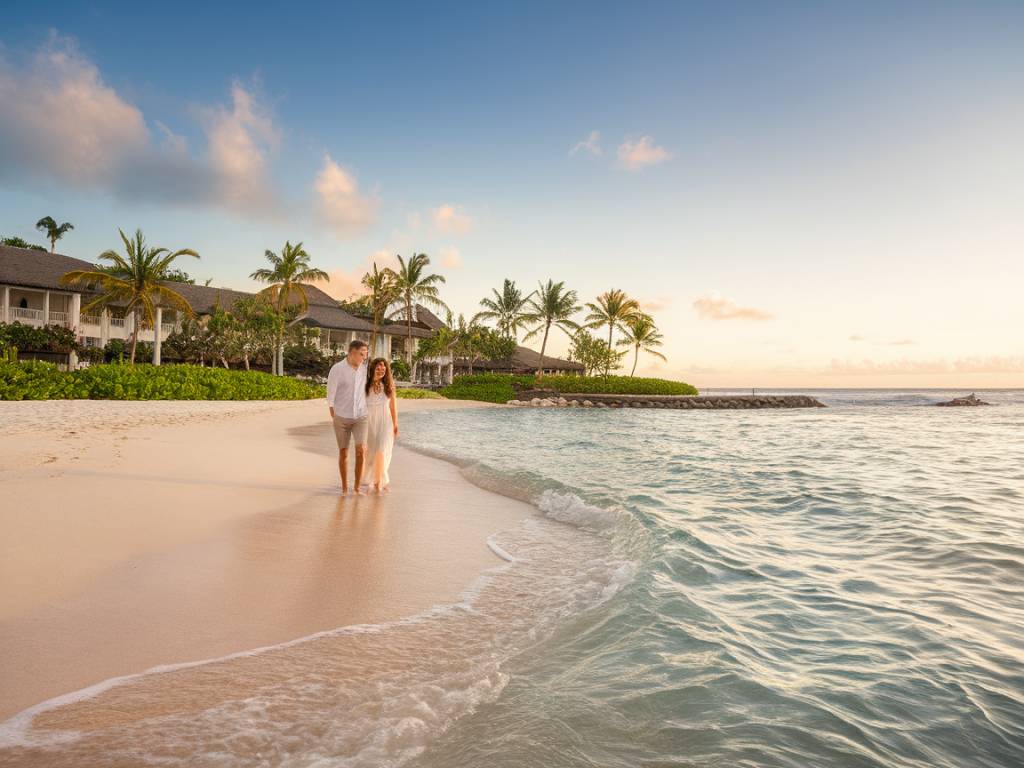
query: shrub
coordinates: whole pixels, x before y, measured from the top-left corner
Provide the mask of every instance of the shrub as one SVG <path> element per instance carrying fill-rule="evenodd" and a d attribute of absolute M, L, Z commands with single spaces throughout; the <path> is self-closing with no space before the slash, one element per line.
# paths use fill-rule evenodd
<path fill-rule="evenodd" d="M 242 371 L 184 365 L 153 366 L 148 364 L 128 365 L 97 365 L 71 372 L 62 372 L 53 364 L 37 362 L 15 363 L 0 362 L 0 400 L 89 399 L 133 400 L 294 400 L 324 397 L 323 388 L 288 377 L 278 377 L 255 371 Z"/>
<path fill-rule="evenodd" d="M 286 346 L 284 353 L 284 370 L 288 373 L 324 377 L 328 375 L 332 362 L 313 346 Z"/>
<path fill-rule="evenodd" d="M 411 374 L 409 365 L 403 358 L 397 358 L 392 360 L 390 364 L 393 378 L 402 381 L 409 381 Z"/>
<path fill-rule="evenodd" d="M 396 397 L 403 399 L 444 399 L 442 395 L 436 392 L 429 390 L 414 388 L 396 388 Z"/>
<path fill-rule="evenodd" d="M 67 353 L 78 348 L 74 332 L 62 326 L 54 325 L 38 327 L 15 322 L 10 324 L 0 323 L 0 347 L 13 347 L 22 352 L 42 352 Z"/>
<path fill-rule="evenodd" d="M 538 388 L 549 389 L 564 393 L 597 394 L 678 395 L 697 395 L 697 389 L 690 384 L 662 379 L 618 376 L 598 376 L 588 377 L 565 375 L 548 375 L 538 379 L 532 375 L 479 374 L 470 376 L 466 375 L 457 377 L 451 385 L 441 390 L 444 397 L 451 399 L 481 400 L 486 402 L 503 403 L 516 398 L 517 390 Z"/>

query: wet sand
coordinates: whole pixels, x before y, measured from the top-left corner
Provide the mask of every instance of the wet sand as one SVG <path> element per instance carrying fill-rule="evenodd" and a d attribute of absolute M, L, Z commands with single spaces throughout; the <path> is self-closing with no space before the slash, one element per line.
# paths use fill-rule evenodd
<path fill-rule="evenodd" d="M 490 534 L 517 524 L 532 508 L 472 486 L 450 465 L 397 447 L 392 467 L 393 491 L 389 496 L 340 497 L 333 437 L 322 400 L 296 403 L 123 403 L 100 401 L 0 403 L 4 440 L 0 445 L 0 720 L 51 697 L 156 666 L 201 660 L 275 644 L 342 626 L 387 621 L 457 600 L 483 569 L 500 562 L 485 544 Z M 474 407 L 478 404 L 440 401 L 400 401 L 401 414 L 424 408 Z"/>

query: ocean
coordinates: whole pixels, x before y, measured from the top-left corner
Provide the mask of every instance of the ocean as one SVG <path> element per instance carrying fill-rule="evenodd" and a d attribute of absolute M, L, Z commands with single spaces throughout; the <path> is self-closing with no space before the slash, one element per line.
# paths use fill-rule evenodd
<path fill-rule="evenodd" d="M 408 442 L 464 463 L 466 476 L 503 492 L 533 500 L 545 515 L 577 525 L 582 539 L 603 538 L 610 566 L 630 572 L 629 580 L 606 601 L 565 619 L 545 638 L 511 657 L 501 667 L 509 679 L 498 697 L 457 722 L 422 753 L 416 766 L 853 766 L 990 767 L 1024 766 L 1024 391 L 979 392 L 993 407 L 949 409 L 933 405 L 963 392 L 894 390 L 808 391 L 830 407 L 816 410 L 706 411 L 527 409 L 419 414 L 404 426 Z"/>
<path fill-rule="evenodd" d="M 457 602 L 390 624 L 341 628 L 266 649 L 111 683 L 42 707 L 32 729 L 31 712 L 5 725 L 11 765 L 42 754 L 46 765 L 345 766 L 612 768 L 640 766 L 1014 768 L 1024 761 L 1024 390 L 978 392 L 993 408 L 937 408 L 933 404 L 964 392 L 804 390 L 830 406 L 822 410 L 704 411 L 553 409 L 469 409 L 411 413 L 402 420 L 402 443 L 456 464 L 469 482 L 534 504 L 537 515 L 487 541 L 499 560 Z"/>

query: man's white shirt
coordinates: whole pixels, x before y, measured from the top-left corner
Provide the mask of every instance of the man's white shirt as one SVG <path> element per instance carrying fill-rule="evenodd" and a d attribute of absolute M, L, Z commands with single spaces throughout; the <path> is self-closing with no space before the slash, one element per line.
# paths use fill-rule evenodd
<path fill-rule="evenodd" d="M 329 373 L 327 384 L 327 400 L 329 405 L 333 407 L 335 416 L 345 419 L 361 419 L 367 415 L 366 395 L 365 388 L 367 373 L 367 366 L 365 362 L 357 368 L 353 368 L 346 358 L 333 365 Z"/>

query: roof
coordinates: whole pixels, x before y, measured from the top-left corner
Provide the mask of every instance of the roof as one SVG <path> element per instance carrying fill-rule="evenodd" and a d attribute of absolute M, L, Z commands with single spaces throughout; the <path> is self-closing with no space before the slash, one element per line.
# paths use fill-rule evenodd
<path fill-rule="evenodd" d="M 46 289 L 81 292 L 81 288 L 70 288 L 60 283 L 60 279 L 66 273 L 73 270 L 94 270 L 96 265 L 86 261 L 69 257 L 59 254 L 0 245 L 0 283 Z"/>
<path fill-rule="evenodd" d="M 536 370 L 540 365 L 540 353 L 524 346 L 518 346 L 511 360 L 487 360 L 474 363 L 474 368 L 486 369 L 509 370 L 510 366 L 514 370 Z M 579 363 L 562 359 L 544 354 L 544 369 L 549 370 L 584 371 L 585 367 Z"/>
<path fill-rule="evenodd" d="M 423 324 L 430 330 L 435 331 L 447 325 L 428 309 L 420 304 L 416 304 L 414 314 L 416 321 Z"/>
<path fill-rule="evenodd" d="M 201 314 L 210 314 L 216 305 L 226 310 L 231 308 L 237 300 L 250 297 L 254 294 L 222 288 L 177 282 L 165 283 L 169 288 L 182 295 L 190 304 L 194 312 Z"/>

